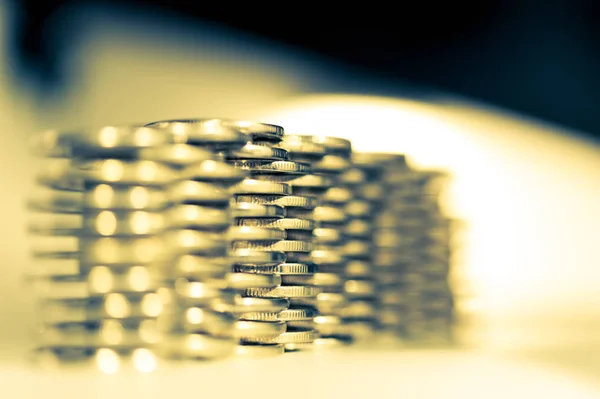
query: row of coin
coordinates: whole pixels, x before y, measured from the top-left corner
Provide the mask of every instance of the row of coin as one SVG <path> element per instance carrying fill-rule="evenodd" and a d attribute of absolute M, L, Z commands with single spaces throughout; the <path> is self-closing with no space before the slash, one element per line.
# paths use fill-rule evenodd
<path fill-rule="evenodd" d="M 141 127 L 106 127 L 90 133 L 45 133 L 36 139 L 37 153 L 49 159 L 36 180 L 47 192 L 32 197 L 29 206 L 37 213 L 29 227 L 33 235 L 54 240 L 33 248 L 37 266 L 34 275 L 40 306 L 40 321 L 44 329 L 38 347 L 63 359 L 96 356 L 104 371 L 116 368 L 122 355 L 130 355 L 139 370 L 151 370 L 156 363 L 154 353 L 173 358 L 212 358 L 230 355 L 266 355 L 346 344 L 370 336 L 374 329 L 391 325 L 390 316 L 424 313 L 419 307 L 406 308 L 403 286 L 409 275 L 378 237 L 392 229 L 394 236 L 421 233 L 423 228 L 409 231 L 396 222 L 401 195 L 383 200 L 386 187 L 414 194 L 405 181 L 384 172 L 393 157 L 381 154 L 363 156 L 353 153 L 350 141 L 332 137 L 286 135 L 280 126 L 249 122 L 213 119 L 160 121 Z M 439 227 L 430 229 L 436 237 L 444 236 Z M 442 263 L 443 251 L 433 250 Z M 384 267 L 386 255 L 394 267 Z M 400 257 L 410 255 L 405 249 Z"/>

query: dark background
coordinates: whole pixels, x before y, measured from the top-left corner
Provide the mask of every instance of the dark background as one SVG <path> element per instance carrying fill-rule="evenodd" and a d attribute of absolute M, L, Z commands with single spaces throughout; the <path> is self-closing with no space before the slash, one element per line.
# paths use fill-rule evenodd
<path fill-rule="evenodd" d="M 469 3 L 427 1 L 399 2 L 385 8 L 370 2 L 349 3 L 330 7 L 325 2 L 317 3 L 281 2 L 268 9 L 244 2 L 242 8 L 234 2 L 224 4 L 223 9 L 201 1 L 160 1 L 122 0 L 118 1 L 93 1 L 103 7 L 129 6 L 176 17 L 182 15 L 227 26 L 345 64 L 382 82 L 407 84 L 455 93 L 580 130 L 592 137 L 600 138 L 600 2 L 571 0 L 498 0 Z M 48 39 L 56 36 L 48 22 L 59 7 L 92 2 L 70 0 L 24 1 L 13 0 L 16 22 L 9 46 L 14 63 L 42 93 L 55 93 L 68 82 L 68 76 L 62 62 L 77 31 L 57 41 Z"/>

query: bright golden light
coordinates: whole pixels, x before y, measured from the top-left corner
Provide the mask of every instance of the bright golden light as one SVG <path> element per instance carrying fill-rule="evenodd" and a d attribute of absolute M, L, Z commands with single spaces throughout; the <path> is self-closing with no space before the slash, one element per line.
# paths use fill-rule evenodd
<path fill-rule="evenodd" d="M 161 300 L 160 296 L 155 293 L 150 293 L 143 296 L 141 303 L 141 309 L 143 314 L 150 317 L 155 317 L 159 316 L 163 308 L 163 304 Z"/>
<path fill-rule="evenodd" d="M 99 293 L 108 293 L 113 287 L 114 281 L 114 277 L 112 271 L 108 267 L 104 266 L 96 266 L 91 269 L 89 273 L 88 278 L 89 283 L 93 290 Z"/>
<path fill-rule="evenodd" d="M 101 146 L 106 148 L 110 148 L 114 147 L 117 143 L 118 139 L 118 130 L 114 127 L 103 127 L 99 133 L 99 142 Z"/>
<path fill-rule="evenodd" d="M 131 311 L 130 303 L 128 299 L 122 294 L 118 293 L 110 293 L 105 298 L 105 309 L 108 315 L 115 318 L 124 318 L 130 315 Z"/>
<path fill-rule="evenodd" d="M 97 350 L 96 357 L 96 364 L 100 371 L 107 374 L 114 374 L 119 371 L 121 365 L 120 362 L 120 356 L 113 350 L 105 348 L 102 348 Z"/>
<path fill-rule="evenodd" d="M 155 355 L 149 350 L 145 348 L 138 348 L 133 351 L 132 355 L 132 359 L 135 369 L 141 372 L 145 373 L 149 373 L 154 371 L 157 367 L 157 359 Z"/>
<path fill-rule="evenodd" d="M 112 187 L 106 184 L 100 184 L 94 188 L 92 195 L 94 199 L 94 201 L 99 207 L 106 208 L 110 207 L 114 199 L 114 191 Z"/>
<path fill-rule="evenodd" d="M 123 163 L 117 160 L 110 159 L 103 161 L 100 169 L 102 177 L 107 180 L 112 182 L 116 182 L 122 179 L 124 172 Z"/>
<path fill-rule="evenodd" d="M 114 234 L 117 228 L 117 220 L 116 216 L 113 212 L 109 211 L 102 211 L 97 215 L 96 220 L 96 231 L 100 234 L 104 236 L 110 236 Z"/>

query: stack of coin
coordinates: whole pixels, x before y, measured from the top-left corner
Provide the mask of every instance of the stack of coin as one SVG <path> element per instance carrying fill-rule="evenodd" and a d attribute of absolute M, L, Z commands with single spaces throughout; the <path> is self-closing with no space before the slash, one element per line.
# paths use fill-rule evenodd
<path fill-rule="evenodd" d="M 165 242 L 169 244 L 167 255 L 162 258 L 160 264 L 161 287 L 159 292 L 165 308 L 159 320 L 159 327 L 165 335 L 161 349 L 162 354 L 171 358 L 208 359 L 225 357 L 234 353 L 237 345 L 237 329 L 236 320 L 230 311 L 238 299 L 238 290 L 231 286 L 228 276 L 232 267 L 232 260 L 229 256 L 229 231 L 233 222 L 231 187 L 244 179 L 246 173 L 222 161 L 222 152 L 241 150 L 248 140 L 244 133 L 218 119 L 176 120 L 153 122 L 148 125 L 170 134 L 177 143 L 156 150 L 154 155 L 178 169 L 178 181 L 168 189 L 169 208 L 165 211 L 166 225 Z"/>
<path fill-rule="evenodd" d="M 287 152 L 278 146 L 284 135 L 283 129 L 277 126 L 258 123 L 231 122 L 244 127 L 251 140 L 245 152 L 230 153 L 226 156 L 230 164 L 249 173 L 249 177 L 233 189 L 237 206 L 237 227 L 232 231 L 233 253 L 236 260 L 235 273 L 230 277 L 236 286 L 244 289 L 244 298 L 248 303 L 247 309 L 239 308 L 240 325 L 244 326 L 245 334 L 240 336 L 239 353 L 244 354 L 275 354 L 294 347 L 298 344 L 308 344 L 314 340 L 316 332 L 308 326 L 294 324 L 313 319 L 316 309 L 306 306 L 289 306 L 289 300 L 297 298 L 308 298 L 316 296 L 316 289 L 302 281 L 287 280 L 292 275 L 310 275 L 313 271 L 310 255 L 314 222 L 310 217 L 310 211 L 315 205 L 314 199 L 292 194 L 290 181 L 310 172 L 310 164 L 290 161 Z M 272 310 L 257 310 L 253 303 L 262 303 L 264 308 L 271 304 Z M 285 309 L 276 307 L 285 303 Z"/>
<path fill-rule="evenodd" d="M 416 197 L 410 212 L 414 217 L 420 219 L 419 228 L 415 227 L 415 236 L 419 238 L 414 244 L 414 249 L 417 253 L 418 263 L 414 265 L 405 277 L 405 288 L 410 298 L 415 298 L 407 303 L 406 323 L 406 333 L 408 338 L 421 342 L 449 342 L 452 334 L 453 296 L 448 280 L 450 261 L 450 234 L 451 222 L 440 209 L 438 200 L 446 175 L 439 171 L 418 170 L 413 172 L 415 176 Z"/>
<path fill-rule="evenodd" d="M 315 221 L 314 210 L 319 203 L 323 193 L 332 186 L 333 180 L 320 174 L 310 173 L 291 181 L 292 191 L 294 195 L 289 198 L 297 198 L 302 200 L 289 201 L 287 208 L 287 217 L 311 221 L 311 228 L 294 234 L 302 234 L 302 239 L 314 243 L 316 234 L 320 233 Z M 294 263 L 289 263 L 291 266 L 282 277 L 284 283 L 309 286 L 321 291 L 327 281 L 328 276 L 318 272 L 317 267 L 312 258 L 312 254 L 303 256 Z M 314 142 L 309 136 L 289 135 L 285 134 L 281 146 L 288 150 L 290 159 L 294 161 L 307 163 L 312 165 L 322 160 L 326 153 L 325 145 Z M 314 330 L 317 326 L 315 322 L 320 320 L 318 311 L 314 298 L 297 298 L 292 300 L 292 309 L 302 310 L 308 317 L 304 320 L 295 320 L 288 323 L 290 327 Z M 299 342 L 286 345 L 287 350 L 310 350 L 325 343 L 322 338 L 316 338 L 308 344 Z M 309 206 L 298 206 L 308 201 Z"/>
<path fill-rule="evenodd" d="M 311 259 L 319 271 L 312 276 L 303 280 L 321 290 L 315 299 L 305 300 L 298 299 L 292 302 L 303 305 L 314 305 L 320 314 L 314 318 L 314 324 L 319 334 L 319 339 L 314 343 L 324 347 L 343 345 L 352 341 L 357 331 L 349 321 L 348 312 L 352 311 L 345 288 L 347 262 L 346 257 L 346 239 L 345 230 L 348 219 L 345 207 L 352 201 L 352 192 L 339 183 L 339 176 L 351 166 L 350 159 L 352 149 L 350 141 L 341 138 L 301 135 L 284 138 L 284 147 L 290 151 L 295 159 L 312 160 L 314 173 L 298 179 L 292 182 L 294 192 L 317 198 L 319 202 L 313 211 L 313 217 L 317 224 L 313 234 L 314 248 L 311 254 Z"/>
<path fill-rule="evenodd" d="M 148 372 L 157 367 L 154 349 L 160 338 L 155 321 L 162 308 L 151 265 L 162 253 L 163 210 L 166 204 L 165 187 L 175 176 L 174 170 L 162 163 L 140 158 L 141 153 L 169 143 L 169 136 L 150 128 L 109 126 L 100 129 L 70 133 L 46 132 L 35 138 L 36 153 L 49 158 L 35 180 L 46 190 L 28 201 L 29 208 L 35 212 L 29 225 L 30 232 L 45 240 L 34 242 L 33 254 L 37 261 L 34 276 L 40 304 L 39 320 L 43 326 L 39 348 L 41 352 L 63 360 L 81 360 L 95 357 L 100 370 L 109 373 L 117 371 L 124 359 L 130 359 L 138 370 Z"/>
<path fill-rule="evenodd" d="M 379 181 L 385 193 L 375 218 L 373 237 L 374 249 L 373 264 L 379 291 L 379 315 L 378 326 L 381 330 L 398 335 L 402 334 L 404 323 L 404 314 L 406 310 L 407 296 L 403 291 L 403 280 L 412 263 L 416 262 L 414 246 L 411 246 L 411 234 L 415 234 L 406 225 L 398 209 L 403 210 L 414 190 L 409 183 L 408 177 L 410 173 L 405 157 L 399 154 L 376 153 L 360 154 L 366 163 L 370 161 L 381 166 L 381 173 Z"/>
<path fill-rule="evenodd" d="M 379 327 L 380 308 L 379 304 L 380 294 L 374 263 L 376 254 L 375 247 L 376 219 L 378 214 L 384 210 L 386 198 L 389 194 L 383 181 L 384 163 L 378 154 L 354 152 L 352 157 L 353 167 L 346 172 L 342 177 L 345 183 L 351 188 L 355 199 L 348 205 L 347 209 L 350 219 L 345 232 L 349 238 L 346 253 L 350 260 L 347 269 L 348 280 L 346 282 L 346 293 L 360 300 L 358 309 L 364 309 L 362 314 L 359 313 L 356 317 L 366 323 L 366 327 L 371 327 L 366 331 L 373 332 Z"/>
<path fill-rule="evenodd" d="M 446 219 L 438 207 L 439 185 L 436 183 L 440 174 L 419 170 L 409 167 L 404 156 L 396 154 L 370 154 L 384 166 L 382 179 L 389 196 L 378 214 L 374 242 L 376 247 L 375 262 L 380 292 L 380 325 L 383 329 L 394 332 L 405 338 L 412 340 L 422 340 L 428 335 L 448 335 L 450 330 L 451 296 L 447 282 L 449 241 Z"/>

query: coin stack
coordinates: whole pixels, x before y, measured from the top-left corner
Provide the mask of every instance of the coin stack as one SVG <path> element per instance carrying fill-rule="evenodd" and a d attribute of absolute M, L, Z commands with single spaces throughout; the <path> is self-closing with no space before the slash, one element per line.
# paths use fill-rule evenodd
<path fill-rule="evenodd" d="M 265 310 L 257 310 L 250 306 L 239 311 L 240 325 L 245 326 L 245 333 L 241 338 L 240 352 L 246 354 L 274 354 L 313 342 L 316 335 L 315 329 L 294 324 L 313 319 L 316 309 L 305 306 L 289 306 L 291 299 L 308 298 L 316 296 L 316 288 L 301 281 L 288 280 L 289 276 L 310 275 L 313 271 L 310 259 L 314 221 L 310 218 L 310 211 L 315 205 L 314 199 L 292 194 L 290 181 L 310 172 L 310 164 L 288 160 L 288 152 L 278 146 L 284 136 L 283 128 L 272 125 L 254 123 L 246 127 L 256 151 L 227 155 L 228 162 L 234 166 L 250 173 L 248 178 L 233 188 L 237 206 L 237 227 L 232 238 L 234 255 L 236 260 L 235 273 L 231 277 L 239 287 L 245 289 L 244 296 L 249 305 L 253 303 L 266 305 Z M 262 257 L 264 261 L 256 262 Z M 285 308 L 278 307 L 285 304 Z"/>
<path fill-rule="evenodd" d="M 415 244 L 415 248 L 418 253 L 419 264 L 406 276 L 407 292 L 419 300 L 409 302 L 407 312 L 407 334 L 409 338 L 416 341 L 428 343 L 439 342 L 445 343 L 450 341 L 452 333 L 453 299 L 452 291 L 448 282 L 448 278 L 450 262 L 450 234 L 451 222 L 442 212 L 439 205 L 439 196 L 447 175 L 439 171 L 416 170 L 416 188 L 418 193 L 414 202 L 412 213 L 420 220 L 418 239 Z"/>
<path fill-rule="evenodd" d="M 165 211 L 166 229 L 164 237 L 169 249 L 169 253 L 160 260 L 161 287 L 159 292 L 165 308 L 159 319 L 159 326 L 165 337 L 160 349 L 162 354 L 170 358 L 195 359 L 211 359 L 225 357 L 234 353 L 237 345 L 236 335 L 238 326 L 233 315 L 229 312 L 237 300 L 238 292 L 227 279 L 232 266 L 232 260 L 229 256 L 229 230 L 233 222 L 231 187 L 244 179 L 246 173 L 223 162 L 221 152 L 240 150 L 246 144 L 247 138 L 242 132 L 218 119 L 176 120 L 154 122 L 148 124 L 172 136 L 177 143 L 157 150 L 156 155 L 178 169 L 178 181 L 168 189 L 169 208 Z"/>
<path fill-rule="evenodd" d="M 374 248 L 373 265 L 379 291 L 379 311 L 378 326 L 380 330 L 397 335 L 402 334 L 407 297 L 403 291 L 403 280 L 414 257 L 415 248 L 411 247 L 410 242 L 412 233 L 405 225 L 401 214 L 397 210 L 402 210 L 411 194 L 411 187 L 407 184 L 409 171 L 404 155 L 381 153 L 364 153 L 360 155 L 363 163 L 372 163 L 381 167 L 379 181 L 385 193 L 375 218 L 373 237 Z"/>
<path fill-rule="evenodd" d="M 339 176 L 350 166 L 351 144 L 348 140 L 332 137 L 297 135 L 284 140 L 284 147 L 291 151 L 293 159 L 304 159 L 312 161 L 314 173 L 300 178 L 292 182 L 294 192 L 317 198 L 319 202 L 313 211 L 313 218 L 317 224 L 313 234 L 314 248 L 311 254 L 311 260 L 317 267 L 319 271 L 312 276 L 303 280 L 321 290 L 314 299 L 297 299 L 292 302 L 304 306 L 308 305 L 315 306 L 320 314 L 312 320 L 320 336 L 314 344 L 324 347 L 344 345 L 352 341 L 354 333 L 344 311 L 348 303 L 345 291 L 345 269 L 347 265 L 345 253 L 346 236 L 344 230 L 348 219 L 345 208 L 352 199 L 352 192 L 339 184 Z"/>
<path fill-rule="evenodd" d="M 45 241 L 34 242 L 33 252 L 36 262 L 34 277 L 39 299 L 39 320 L 43 326 L 39 351 L 61 360 L 85 360 L 95 357 L 98 367 L 106 373 L 116 372 L 124 359 L 131 359 L 135 368 L 146 373 L 157 367 L 154 349 L 160 338 L 155 321 L 162 309 L 151 265 L 162 251 L 160 236 L 163 227 L 162 210 L 166 204 L 164 187 L 174 178 L 174 171 L 166 165 L 151 160 L 140 160 L 140 154 L 149 149 L 166 144 L 170 140 L 167 135 L 150 128 L 110 126 L 94 130 L 70 133 L 46 132 L 37 137 L 35 143 L 36 153 L 49 158 L 35 180 L 46 190 L 28 200 L 29 207 L 34 213 L 28 230 Z"/>
<path fill-rule="evenodd" d="M 441 212 L 437 202 L 439 194 L 438 174 L 409 167 L 404 156 L 396 154 L 370 154 L 374 159 L 378 159 L 383 166 L 383 180 L 386 190 L 390 195 L 378 214 L 374 239 L 376 247 L 375 265 L 380 291 L 380 327 L 385 330 L 392 331 L 403 337 L 412 341 L 421 340 L 427 335 L 443 335 L 449 332 L 451 299 L 447 282 L 449 241 L 446 219 Z"/>
<path fill-rule="evenodd" d="M 351 237 L 346 252 L 351 260 L 347 267 L 346 273 L 349 279 L 346 283 L 346 292 L 356 298 L 362 300 L 358 304 L 356 318 L 365 324 L 364 329 L 369 335 L 379 328 L 380 308 L 380 292 L 376 274 L 375 262 L 376 258 L 376 244 L 375 240 L 377 215 L 384 210 L 386 198 L 389 194 L 383 181 L 384 163 L 379 154 L 354 152 L 352 156 L 353 167 L 343 175 L 345 182 L 351 187 L 355 199 L 347 208 L 351 218 L 346 229 L 347 236 Z"/>

